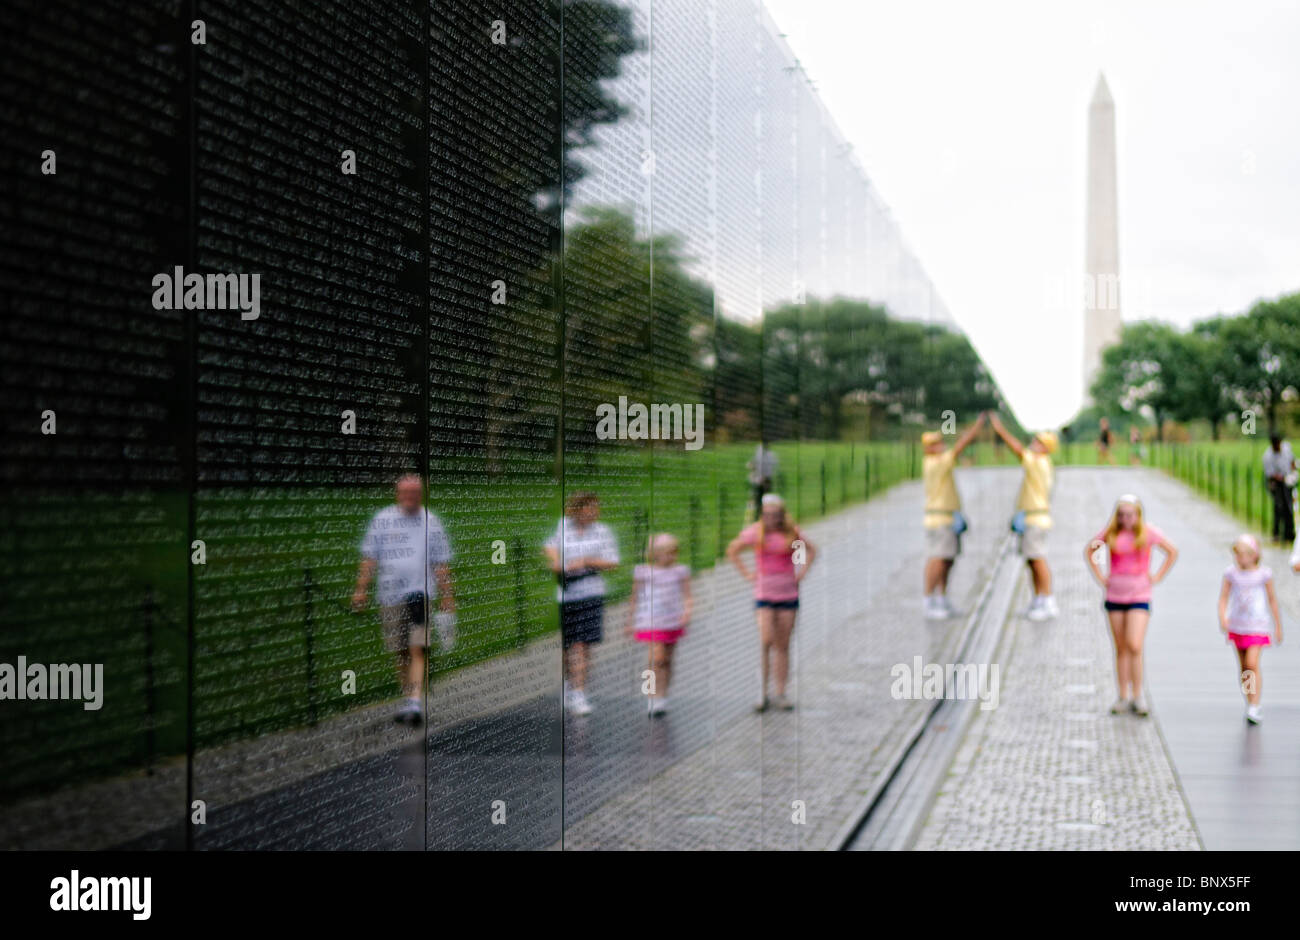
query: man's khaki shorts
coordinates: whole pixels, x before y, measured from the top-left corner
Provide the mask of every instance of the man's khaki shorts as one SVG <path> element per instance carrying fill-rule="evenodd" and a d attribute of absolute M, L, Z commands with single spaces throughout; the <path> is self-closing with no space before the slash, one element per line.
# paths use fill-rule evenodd
<path fill-rule="evenodd" d="M 407 605 L 399 604 L 391 606 L 380 606 L 380 614 L 385 648 L 388 652 L 395 653 L 416 647 L 427 648 L 429 644 L 427 624 L 411 626 Z"/>
<path fill-rule="evenodd" d="M 926 529 L 926 551 L 927 557 L 948 560 L 954 559 L 960 552 L 960 536 L 955 533 L 950 525 Z"/>
<path fill-rule="evenodd" d="M 1019 551 L 1027 559 L 1034 559 L 1045 558 L 1048 538 L 1050 532 L 1050 528 L 1028 525 L 1020 537 Z"/>

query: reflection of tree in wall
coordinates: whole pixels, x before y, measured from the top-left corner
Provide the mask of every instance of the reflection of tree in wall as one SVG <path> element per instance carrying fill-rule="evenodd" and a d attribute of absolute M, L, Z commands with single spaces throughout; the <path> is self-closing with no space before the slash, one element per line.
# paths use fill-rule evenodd
<path fill-rule="evenodd" d="M 763 385 L 766 402 L 768 433 L 772 439 L 800 437 L 833 440 L 858 435 L 863 423 L 848 416 L 867 410 L 872 436 L 891 436 L 908 417 L 921 416 L 934 421 L 944 409 L 973 417 L 978 411 L 1002 406 L 998 389 L 965 335 L 941 327 L 891 318 L 884 308 L 866 301 L 837 297 L 825 302 L 783 306 L 767 313 L 763 329 L 765 347 Z M 774 416 L 797 414 L 801 415 L 802 428 Z M 751 364 L 751 374 L 757 388 L 757 363 Z M 789 402 L 801 400 L 801 406 L 794 412 Z M 818 315 L 809 317 L 806 311 L 814 305 Z M 733 371 L 745 371 L 733 363 Z"/>
<path fill-rule="evenodd" d="M 550 425 L 542 439 L 554 441 L 560 396 L 561 283 L 558 268 L 562 199 L 584 173 L 573 152 L 590 144 L 595 127 L 618 120 L 624 110 L 606 91 L 606 81 L 618 75 L 622 56 L 638 48 L 628 10 L 605 0 L 461 0 L 432 7 L 430 100 L 429 104 L 431 324 L 429 374 L 433 453 L 440 455 L 481 455 L 491 436 L 499 450 L 505 434 L 523 435 L 504 443 L 514 452 L 546 456 L 532 418 L 549 407 Z M 506 304 L 491 303 L 493 283 L 504 283 Z M 506 43 L 492 43 L 493 22 L 504 23 Z"/>
<path fill-rule="evenodd" d="M 631 401 L 653 402 L 655 388 L 671 388 L 676 401 L 706 402 L 709 381 L 707 355 L 714 300 L 710 286 L 689 276 L 679 243 L 674 237 L 637 238 L 631 217 L 609 209 L 590 211 L 583 223 L 568 226 L 565 236 L 564 267 L 565 314 L 564 343 L 566 442 L 585 450 L 595 443 L 595 407 L 625 394 Z M 486 428 L 489 460 L 496 467 L 521 441 L 549 447 L 553 442 L 555 407 L 545 395 L 530 394 L 526 385 L 503 385 L 491 399 Z M 495 375 L 508 375 L 517 348 L 543 346 L 551 335 L 548 326 L 527 315 L 537 301 L 531 299 L 519 307 L 523 314 L 501 322 L 493 341 L 491 369 Z M 539 296 L 549 290 L 549 268 L 542 268 L 532 281 Z"/>

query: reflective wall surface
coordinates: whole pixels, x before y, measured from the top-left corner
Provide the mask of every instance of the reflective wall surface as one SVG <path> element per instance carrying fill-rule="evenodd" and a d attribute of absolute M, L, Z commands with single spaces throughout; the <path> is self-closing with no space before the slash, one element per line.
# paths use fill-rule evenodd
<path fill-rule="evenodd" d="M 791 650 L 793 690 L 807 664 L 834 661 L 839 637 L 882 578 L 836 541 L 874 536 L 844 514 L 919 466 L 898 421 L 928 404 L 900 387 L 873 338 L 887 319 L 916 325 L 915 369 L 952 322 L 881 199 L 763 8 L 751 0 L 468 0 L 455 3 L 249 0 L 87 4 L 15 2 L 0 64 L 4 90 L 3 277 L 4 495 L 0 504 L 0 658 L 29 697 L 0 703 L 0 844 L 7 848 L 371 849 L 823 847 L 824 834 L 789 824 L 791 801 L 814 776 L 825 705 L 760 716 L 754 593 L 722 555 L 756 516 L 756 484 L 777 491 L 823 553 L 801 599 Z M 689 622 L 673 646 L 669 713 L 651 719 L 646 634 L 681 626 L 690 594 Z M 635 409 L 655 405 L 663 434 L 640 433 Z M 657 533 L 676 538 L 676 556 L 646 549 Z"/>

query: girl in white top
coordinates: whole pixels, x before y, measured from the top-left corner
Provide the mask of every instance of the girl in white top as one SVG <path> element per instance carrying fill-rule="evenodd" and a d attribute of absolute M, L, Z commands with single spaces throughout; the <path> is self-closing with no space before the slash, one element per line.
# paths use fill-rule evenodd
<path fill-rule="evenodd" d="M 662 716 L 667 709 L 673 654 L 691 619 L 693 603 L 689 567 L 678 563 L 679 541 L 669 533 L 660 533 L 651 537 L 647 550 L 648 563 L 635 566 L 633 573 L 633 590 L 630 605 L 627 632 L 634 633 L 636 641 L 649 644 L 649 668 L 652 676 L 645 688 L 648 700 L 648 714 L 652 717 Z"/>
<path fill-rule="evenodd" d="M 1271 570 L 1260 565 L 1260 544 L 1254 536 L 1243 534 L 1237 538 L 1232 547 L 1235 562 L 1224 574 L 1218 608 L 1220 627 L 1235 647 L 1238 655 L 1242 688 L 1247 697 L 1246 721 L 1258 725 L 1262 719 L 1260 707 L 1261 681 L 1259 668 L 1260 652 L 1263 646 L 1270 645 L 1269 628 L 1273 626 L 1277 644 L 1282 642 L 1282 626 Z"/>

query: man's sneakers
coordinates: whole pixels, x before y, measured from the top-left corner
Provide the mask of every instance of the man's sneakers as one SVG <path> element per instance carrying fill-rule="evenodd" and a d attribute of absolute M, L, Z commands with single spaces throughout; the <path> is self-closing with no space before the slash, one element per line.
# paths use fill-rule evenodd
<path fill-rule="evenodd" d="M 571 688 L 566 684 L 564 695 L 564 706 L 566 711 L 576 715 L 587 715 L 594 711 L 583 690 Z"/>
<path fill-rule="evenodd" d="M 439 638 L 440 653 L 448 653 L 453 649 L 456 641 L 456 613 L 448 611 L 439 611 L 433 615 L 433 622 Z"/>
<path fill-rule="evenodd" d="M 1247 706 L 1245 716 L 1247 722 L 1252 725 L 1259 725 L 1262 721 L 1262 713 L 1261 706 L 1256 704 Z"/>
<path fill-rule="evenodd" d="M 924 615 L 926 619 L 937 620 L 947 619 L 955 613 L 943 594 L 934 594 L 925 596 L 924 607 Z"/>
<path fill-rule="evenodd" d="M 1053 595 L 1043 595 L 1035 594 L 1034 598 L 1025 614 L 1028 620 L 1039 622 L 1058 617 L 1060 612 L 1058 605 Z"/>
<path fill-rule="evenodd" d="M 418 727 L 422 720 L 422 712 L 420 700 L 413 698 L 407 698 L 398 708 L 394 715 L 393 721 L 414 727 Z"/>

